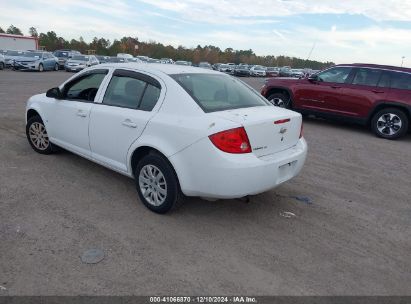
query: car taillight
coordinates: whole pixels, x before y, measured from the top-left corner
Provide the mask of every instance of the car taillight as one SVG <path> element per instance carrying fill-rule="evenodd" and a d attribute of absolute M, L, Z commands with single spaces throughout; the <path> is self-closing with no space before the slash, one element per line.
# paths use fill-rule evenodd
<path fill-rule="evenodd" d="M 299 138 L 302 138 L 303 136 L 303 122 L 301 122 L 300 134 Z"/>
<path fill-rule="evenodd" d="M 222 151 L 229 153 L 237 153 L 235 154 L 244 153 L 251 153 L 251 146 L 246 132 L 244 128 L 240 126 L 240 128 L 231 129 L 210 135 L 209 137 L 211 141 L 216 147 Z"/>

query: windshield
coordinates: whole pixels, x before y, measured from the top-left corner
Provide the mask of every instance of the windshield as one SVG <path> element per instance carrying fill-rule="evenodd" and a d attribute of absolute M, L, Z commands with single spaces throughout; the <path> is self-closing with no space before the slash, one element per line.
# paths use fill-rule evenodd
<path fill-rule="evenodd" d="M 261 66 L 258 66 L 254 67 L 254 70 L 265 70 L 265 68 Z"/>
<path fill-rule="evenodd" d="M 60 57 L 65 57 L 65 58 L 69 57 L 69 53 L 64 51 L 57 51 L 53 53 L 55 55 L 53 56 Z"/>
<path fill-rule="evenodd" d="M 5 55 L 10 56 L 21 56 L 25 53 L 22 51 L 13 51 L 7 50 L 9 51 L 6 51 Z"/>
<path fill-rule="evenodd" d="M 88 61 L 89 60 L 89 56 L 77 55 L 76 55 L 72 57 L 72 60 L 84 61 Z"/>
<path fill-rule="evenodd" d="M 199 105 L 205 113 L 233 109 L 260 106 L 266 106 L 270 104 L 263 98 L 249 87 L 242 82 L 232 77 L 222 74 L 177 74 L 175 75 L 169 75 L 175 80 L 176 80 Z"/>
<path fill-rule="evenodd" d="M 41 58 L 42 57 L 42 53 L 40 52 L 28 52 L 22 55 L 24 57 Z"/>

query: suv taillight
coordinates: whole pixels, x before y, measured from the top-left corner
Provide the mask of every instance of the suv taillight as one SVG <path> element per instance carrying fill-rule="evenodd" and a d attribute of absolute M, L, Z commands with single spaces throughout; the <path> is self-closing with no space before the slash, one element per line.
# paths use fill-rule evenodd
<path fill-rule="evenodd" d="M 222 151 L 229 153 L 233 153 L 237 154 L 244 153 L 251 153 L 251 146 L 246 132 L 244 128 L 240 126 L 240 128 L 231 129 L 210 135 L 209 137 L 211 141 L 216 147 Z"/>

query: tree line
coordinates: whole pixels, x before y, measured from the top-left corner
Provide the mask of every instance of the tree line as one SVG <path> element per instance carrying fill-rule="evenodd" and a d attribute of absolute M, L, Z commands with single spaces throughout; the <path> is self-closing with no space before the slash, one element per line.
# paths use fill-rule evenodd
<path fill-rule="evenodd" d="M 332 62 L 322 62 L 281 55 L 277 56 L 272 55 L 262 56 L 256 55 L 252 49 L 244 50 L 235 50 L 231 48 L 227 48 L 223 50 L 216 46 L 210 45 L 203 46 L 199 45 L 195 48 L 187 48 L 181 45 L 177 47 L 172 46 L 153 41 L 139 41 L 137 37 L 125 37 L 111 41 L 102 37 L 103 38 L 94 37 L 92 41 L 88 43 L 82 38 L 67 40 L 59 36 L 53 31 L 49 31 L 45 33 L 38 33 L 35 27 L 30 27 L 28 32 L 30 36 L 39 38 L 39 46 L 48 51 L 53 51 L 59 49 L 70 49 L 77 50 L 84 54 L 93 53 L 100 55 L 114 56 L 118 53 L 128 53 L 135 56 L 142 55 L 154 58 L 171 58 L 174 60 L 183 60 L 198 63 L 202 61 L 206 61 L 212 64 L 222 62 L 226 63 L 231 62 L 238 64 L 240 63 L 255 64 L 267 66 L 290 66 L 293 68 L 303 68 L 322 69 L 335 64 Z M 0 26 L 0 33 L 4 33 L 18 35 L 23 35 L 22 31 L 13 25 L 11 25 L 4 31 Z"/>

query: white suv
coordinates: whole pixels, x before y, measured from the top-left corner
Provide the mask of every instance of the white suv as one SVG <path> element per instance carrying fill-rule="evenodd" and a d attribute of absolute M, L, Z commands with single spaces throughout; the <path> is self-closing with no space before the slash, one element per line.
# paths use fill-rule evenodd
<path fill-rule="evenodd" d="M 223 73 L 186 66 L 154 64 L 150 65 L 128 64 L 104 64 L 86 69 L 72 77 L 59 87 L 51 89 L 45 94 L 35 95 L 27 101 L 26 118 L 26 134 L 32 149 L 43 154 L 49 154 L 61 147 L 135 179 L 137 191 L 142 202 L 150 209 L 159 213 L 165 213 L 178 203 L 182 195 L 212 198 L 238 198 L 266 191 L 290 179 L 299 173 L 305 161 L 307 147 L 302 135 L 302 120 L 300 114 L 273 106 L 257 92 L 239 80 Z"/>

